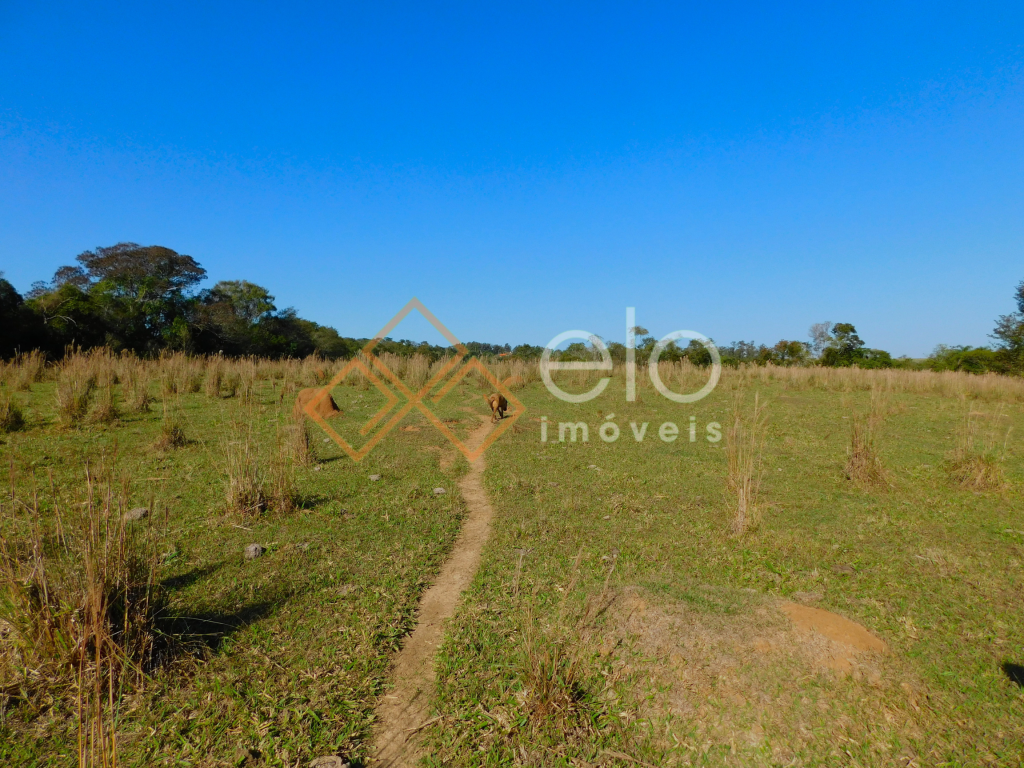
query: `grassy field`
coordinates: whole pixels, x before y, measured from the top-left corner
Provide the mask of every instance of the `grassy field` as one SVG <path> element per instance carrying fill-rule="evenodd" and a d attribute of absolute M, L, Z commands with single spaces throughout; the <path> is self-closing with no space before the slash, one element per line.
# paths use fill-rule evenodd
<path fill-rule="evenodd" d="M 294 392 L 280 405 L 283 380 L 255 381 L 253 403 L 195 393 L 169 396 L 188 442 L 177 448 L 159 447 L 163 414 L 159 398 L 149 414 L 125 415 L 113 423 L 64 428 L 56 424 L 54 383 L 43 382 L 16 396 L 27 422 L 24 428 L 1 437 L 5 486 L 12 477 L 16 502 L 5 487 L 0 534 L 9 545 L 29 541 L 36 519 L 24 502 L 38 490 L 45 547 L 53 547 L 54 509 L 49 478 L 66 499 L 65 522 L 85 483 L 85 465 L 106 465 L 129 483 L 124 508 L 153 505 L 153 514 L 140 524 L 158 559 L 157 576 L 168 596 L 160 627 L 193 640 L 138 691 L 127 692 L 118 709 L 116 726 L 119 763 L 127 765 L 296 765 L 322 754 L 362 755 L 374 705 L 386 682 L 390 658 L 413 623 L 417 598 L 448 552 L 465 510 L 453 482 L 459 469 L 439 470 L 439 437 L 430 431 L 396 431 L 359 465 L 353 462 L 334 444 L 314 439 L 315 462 L 295 467 L 298 508 L 289 513 L 239 514 L 226 507 L 227 455 L 238 441 L 252 441 L 259 460 L 270 461 L 277 451 L 279 425 L 287 423 Z M 79 750 L 76 700 L 44 694 L 26 697 L 18 693 L 34 683 L 30 672 L 23 681 L 11 673 L 0 708 L 0 765 L 70 765 Z M 385 401 L 375 390 L 341 386 L 334 393 L 345 415 L 332 423 L 357 425 Z M 246 562 L 242 551 L 252 542 L 266 547 L 262 557 Z M 453 393 L 448 418 L 466 419 Z M 449 492 L 435 497 L 436 486 Z"/>
<path fill-rule="evenodd" d="M 425 730 L 429 765 L 1019 765 L 1024 754 L 1024 690 L 1009 679 L 1024 657 L 1020 621 L 1024 582 L 1023 395 L 1019 382 L 924 374 L 729 371 L 714 394 L 692 406 L 674 404 L 642 385 L 638 402 L 626 403 L 620 373 L 601 397 L 580 406 L 557 401 L 538 383 L 515 382 L 528 413 L 487 452 L 486 484 L 498 516 L 479 571 L 438 656 L 437 720 Z M 304 765 L 318 755 L 339 754 L 359 764 L 367 759 L 374 706 L 387 687 L 389 661 L 414 623 L 416 601 L 449 552 L 465 511 L 455 483 L 468 467 L 424 418 L 413 412 L 358 465 L 314 429 L 310 461 L 290 449 L 290 412 L 296 389 L 326 380 L 318 365 L 267 364 L 211 394 L 161 384 L 169 376 L 186 376 L 169 364 L 146 385 L 156 399 L 148 413 L 129 413 L 131 378 L 95 389 L 89 414 L 72 427 L 60 422 L 52 374 L 22 392 L 10 376 L 1 391 L 21 408 L 25 424 L 0 437 L 5 486 L 0 526 L 12 579 L 23 578 L 34 540 L 57 565 L 86 500 L 86 471 L 115 478 L 111 518 L 140 505 L 152 509 L 148 519 L 131 524 L 164 598 L 155 628 L 169 640 L 142 682 L 120 688 L 111 716 L 118 765 Z M 73 765 L 82 749 L 74 671 L 53 669 L 51 681 L 18 664 L 9 629 L 0 628 L 0 765 Z M 748 420 L 756 393 L 768 415 L 754 480 L 763 477 L 747 530 L 737 532 L 728 457 L 734 413 Z M 842 655 L 815 634 L 796 630 L 780 607 L 783 600 L 828 609 L 859 623 L 887 644 L 889 652 Z M 240 445 L 259 463 L 288 474 L 294 509 L 237 510 L 227 498 Z M 333 422 L 347 437 L 385 402 L 376 390 L 356 380 L 333 390 L 343 415 Z M 480 383 L 467 379 L 434 409 L 461 436 L 485 413 Z M 984 489 L 966 487 L 951 477 L 950 459 L 967 432 L 999 476 Z M 869 425 L 883 475 L 874 480 L 851 480 L 846 475 L 853 424 Z M 558 441 L 559 422 L 587 422 L 590 440 Z M 605 443 L 598 431 L 605 422 L 619 425 L 619 440 Z M 670 420 L 680 428 L 675 442 L 660 440 L 659 427 Z M 120 417 L 99 417 L 109 387 Z M 175 448 L 164 439 L 170 419 L 185 440 Z M 242 551 L 253 542 L 266 550 L 249 562 Z M 629 423 L 649 425 L 638 442 Z"/>
<path fill-rule="evenodd" d="M 972 399 L 906 391 L 899 379 L 867 374 L 817 387 L 797 378 L 727 375 L 715 394 L 693 406 L 679 405 L 641 388 L 641 402 L 627 403 L 620 379 L 598 399 L 579 406 L 560 402 L 537 385 L 517 394 L 531 410 L 529 432 L 498 442 L 488 454 L 488 487 L 499 513 L 483 566 L 438 659 L 441 678 L 430 765 L 582 764 L 725 765 L 1019 765 L 1024 757 L 1024 696 L 1001 666 L 1024 663 L 1021 608 L 1024 591 L 1024 467 L 1020 442 L 1024 421 L 1018 392 Z M 707 442 L 706 424 L 730 425 L 738 396 L 748 417 L 756 394 L 767 406 L 759 525 L 739 536 L 733 532 L 736 499 L 728 485 L 727 441 Z M 826 645 L 794 632 L 777 607 L 780 600 L 808 602 L 861 623 L 888 645 L 888 655 L 863 654 L 848 666 Z M 998 452 L 1005 480 L 997 490 L 975 491 L 951 483 L 946 465 L 968 415 Z M 886 477 L 882 484 L 861 485 L 845 477 L 853 420 L 872 411 L 872 385 L 876 386 L 876 446 Z M 588 422 L 590 442 L 558 442 L 555 424 Z M 612 444 L 598 438 L 597 428 L 613 413 L 622 435 Z M 665 420 L 680 424 L 680 439 L 663 443 L 656 431 Z M 651 425 L 638 443 L 628 422 Z M 540 442 L 540 416 L 550 423 L 548 443 Z M 689 417 L 695 417 L 697 440 L 688 440 Z"/>

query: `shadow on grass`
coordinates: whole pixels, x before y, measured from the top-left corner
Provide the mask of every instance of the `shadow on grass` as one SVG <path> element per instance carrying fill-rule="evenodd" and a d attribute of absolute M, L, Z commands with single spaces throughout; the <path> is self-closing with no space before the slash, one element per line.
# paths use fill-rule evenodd
<path fill-rule="evenodd" d="M 157 621 L 157 640 L 153 650 L 151 668 L 161 667 L 186 658 L 202 659 L 220 651 L 226 640 L 239 631 L 270 615 L 284 603 L 280 600 L 268 600 L 244 606 L 235 611 L 209 611 L 187 616 L 162 616 Z"/>
<path fill-rule="evenodd" d="M 1006 661 L 1001 666 L 1001 668 L 1004 673 L 1012 682 L 1021 687 L 1024 687 L 1024 666 Z"/>
<path fill-rule="evenodd" d="M 187 572 L 166 578 L 161 581 L 161 587 L 166 590 L 171 591 L 186 588 L 194 583 L 211 575 L 223 567 L 224 561 L 206 566 L 194 568 Z"/>

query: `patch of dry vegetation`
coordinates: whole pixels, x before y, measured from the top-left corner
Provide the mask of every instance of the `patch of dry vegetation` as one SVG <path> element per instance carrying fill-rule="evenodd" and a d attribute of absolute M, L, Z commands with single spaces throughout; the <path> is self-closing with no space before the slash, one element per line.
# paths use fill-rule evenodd
<path fill-rule="evenodd" d="M 113 725 L 114 711 L 121 696 L 139 684 L 157 662 L 163 637 L 156 627 L 164 598 L 155 578 L 156 559 L 145 523 L 128 522 L 128 481 L 108 468 L 88 469 L 78 490 L 67 500 L 52 486 L 48 510 L 43 510 L 38 494 L 27 500 L 13 492 L 0 506 L 0 515 L 22 518 L 31 532 L 28 538 L 17 542 L 0 539 L 0 700 L 0 710 L 13 700 L 38 711 L 59 705 L 77 712 L 79 723 L 79 761 L 81 765 L 116 763 Z M 16 487 L 11 466 L 11 488 Z"/>
<path fill-rule="evenodd" d="M 880 458 L 877 442 L 888 408 L 888 397 L 884 391 L 876 387 L 871 392 L 871 400 L 869 412 L 866 416 L 854 415 L 851 425 L 851 439 L 845 471 L 847 478 L 866 486 L 884 486 L 888 484 L 888 475 Z"/>
<path fill-rule="evenodd" d="M 954 448 L 946 463 L 946 470 L 951 481 L 958 486 L 974 490 L 997 490 L 1005 486 L 1003 463 L 1010 434 L 1009 427 L 1000 442 L 997 430 L 998 419 L 993 421 L 981 429 L 987 415 L 969 409 L 965 402 L 963 416 L 957 428 Z"/>
<path fill-rule="evenodd" d="M 732 424 L 728 430 L 726 447 L 728 460 L 727 482 L 736 499 L 735 514 L 733 525 L 734 532 L 740 534 L 760 524 L 762 511 L 759 501 L 761 486 L 764 475 L 762 457 L 767 427 L 766 405 L 761 402 L 759 393 L 755 393 L 753 407 L 748 416 L 745 412 L 741 389 L 737 394 L 732 412 Z"/>

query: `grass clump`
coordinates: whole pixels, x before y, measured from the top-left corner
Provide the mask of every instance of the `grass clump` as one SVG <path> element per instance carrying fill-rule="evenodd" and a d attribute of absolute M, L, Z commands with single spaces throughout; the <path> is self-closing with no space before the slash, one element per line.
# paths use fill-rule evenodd
<path fill-rule="evenodd" d="M 761 516 L 759 501 L 761 483 L 763 478 L 762 457 L 767 423 L 766 406 L 760 401 L 759 393 L 755 393 L 753 410 L 748 416 L 743 412 L 742 395 L 738 393 L 733 410 L 732 424 L 727 433 L 727 453 L 728 461 L 727 484 L 734 495 L 736 504 L 733 528 L 736 533 L 741 534 L 759 523 Z"/>
<path fill-rule="evenodd" d="M 984 414 L 966 410 L 957 428 L 955 447 L 945 464 L 946 471 L 951 482 L 963 488 L 974 490 L 997 490 L 1005 485 L 1003 462 L 1010 433 L 1009 428 L 1001 445 L 995 439 L 994 429 L 989 429 L 986 435 L 980 437 L 980 421 Z"/>
<path fill-rule="evenodd" d="M 0 692 L 6 697 L 26 701 L 39 708 L 67 697 L 77 699 L 82 716 L 128 684 L 136 683 L 154 663 L 158 637 L 156 623 L 163 599 L 154 578 L 155 558 L 143 532 L 124 520 L 129 487 L 106 470 L 96 474 L 86 469 L 81 500 L 65 506 L 54 491 L 52 516 L 57 525 L 46 530 L 38 496 L 26 502 L 14 493 L 3 506 L 8 514 L 22 513 L 31 521 L 32 531 L 28 539 L 16 544 L 0 539 L 0 618 L 6 637 L 0 644 Z"/>
<path fill-rule="evenodd" d="M 0 391 L 0 434 L 12 432 L 21 429 L 25 423 L 24 414 L 9 392 L 4 391 Z"/>
<path fill-rule="evenodd" d="M 78 425 L 87 415 L 97 379 L 82 355 L 71 355 L 60 365 L 55 393 L 57 415 L 61 424 L 68 427 Z"/>
<path fill-rule="evenodd" d="M 229 441 L 226 447 L 227 475 L 225 499 L 228 510 L 246 517 L 255 517 L 269 511 L 289 513 L 298 508 L 299 502 L 294 466 L 296 460 L 294 443 L 299 439 L 289 436 L 287 428 L 278 431 L 275 450 L 269 455 L 260 450 L 250 419 L 235 425 L 235 439 Z"/>
<path fill-rule="evenodd" d="M 877 439 L 887 412 L 888 400 L 883 391 L 876 387 L 872 389 L 869 413 L 865 416 L 854 415 L 851 427 L 851 442 L 848 451 L 848 458 L 845 468 L 845 474 L 848 479 L 866 486 L 883 486 L 888 484 L 888 475 L 882 462 L 877 447 Z"/>
<path fill-rule="evenodd" d="M 32 384 L 42 381 L 45 370 L 46 358 L 44 354 L 37 350 L 26 353 L 22 353 L 15 357 L 10 366 L 7 375 L 11 388 L 16 391 L 29 391 Z"/>

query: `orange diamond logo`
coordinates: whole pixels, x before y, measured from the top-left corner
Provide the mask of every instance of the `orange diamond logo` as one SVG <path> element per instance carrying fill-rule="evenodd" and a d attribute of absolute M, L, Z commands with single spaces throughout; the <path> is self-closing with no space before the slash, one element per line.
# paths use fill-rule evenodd
<path fill-rule="evenodd" d="M 470 351 L 417 299 L 413 298 L 325 386 L 305 404 L 304 410 L 354 461 L 359 462 L 415 407 L 471 462 L 478 458 L 524 414 L 526 408 L 476 357 L 464 362 Z M 373 353 L 374 349 L 414 308 L 449 341 L 457 353 L 425 384 L 415 393 Z M 491 430 L 480 445 L 472 448 L 463 443 L 427 406 L 425 399 L 437 403 L 467 375 L 475 370 L 515 407 L 515 412 L 509 419 L 502 419 L 495 429 Z M 360 435 L 373 435 L 357 449 L 341 436 L 316 410 L 316 406 L 329 395 L 331 390 L 356 369 L 362 374 L 386 397 L 386 402 L 359 430 Z M 443 382 L 443 386 L 430 398 L 430 393 Z M 400 402 L 397 412 L 387 418 Z M 386 419 L 384 425 L 375 430 Z M 454 375 L 444 381 L 454 371 Z"/>

